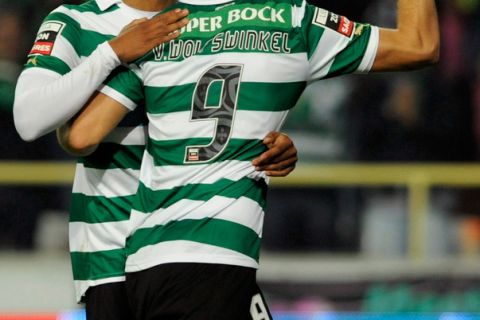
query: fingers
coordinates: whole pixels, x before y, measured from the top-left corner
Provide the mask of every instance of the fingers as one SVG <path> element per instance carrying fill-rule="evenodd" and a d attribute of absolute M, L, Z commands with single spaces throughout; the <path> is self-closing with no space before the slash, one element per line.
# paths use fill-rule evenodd
<path fill-rule="evenodd" d="M 266 137 L 264 138 L 263 143 L 268 146 L 274 143 L 274 142 L 281 134 L 282 133 L 275 131 L 271 131 L 273 132 L 268 133 Z"/>
<path fill-rule="evenodd" d="M 160 14 L 156 16 L 151 19 L 153 22 L 162 22 L 165 24 L 171 24 L 183 18 L 187 17 L 189 13 L 187 9 L 176 9 L 166 13 Z"/>
<path fill-rule="evenodd" d="M 295 168 L 296 164 L 296 160 L 289 159 L 279 163 L 262 167 L 258 167 L 259 171 L 264 171 L 267 176 L 274 177 L 284 177 L 291 173 Z"/>
<path fill-rule="evenodd" d="M 256 169 L 258 171 L 266 171 L 264 172 L 271 171 L 280 171 L 284 170 L 288 168 L 295 168 L 295 167 L 297 160 L 296 158 L 288 158 L 288 159 L 274 163 L 266 165 L 261 166 L 257 166 Z"/>
<path fill-rule="evenodd" d="M 295 158 L 295 162 L 297 155 L 297 151 L 291 139 L 286 135 L 277 132 L 273 132 L 268 134 L 264 141 L 264 142 L 269 148 L 270 149 L 263 153 L 258 157 L 251 162 L 255 166 L 264 166 L 270 164 L 276 163 L 290 158 Z"/>
<path fill-rule="evenodd" d="M 291 139 L 287 135 L 277 132 L 271 132 L 264 138 L 263 143 L 270 149 L 263 153 L 257 158 L 252 161 L 252 163 L 257 171 L 264 171 L 268 177 L 284 177 L 291 173 L 295 168 L 296 163 L 298 160 L 297 151 Z"/>
<path fill-rule="evenodd" d="M 167 25 L 160 25 L 157 27 L 158 29 L 159 34 L 165 34 L 169 35 L 170 33 L 179 32 L 180 29 L 188 24 L 189 21 L 188 18 L 183 18 L 183 19 Z"/>
<path fill-rule="evenodd" d="M 180 29 L 184 27 L 188 24 L 189 20 L 184 14 L 188 14 L 188 10 L 182 10 L 178 9 L 178 13 L 176 10 L 163 14 L 164 17 L 160 17 L 163 15 L 156 16 L 151 22 L 152 23 L 151 27 L 154 31 L 152 37 L 158 45 L 159 44 L 172 40 L 176 38 L 180 35 Z"/>
<path fill-rule="evenodd" d="M 277 171 L 265 171 L 266 175 L 270 177 L 284 177 L 290 174 L 294 169 L 294 167 L 290 167 L 288 168 L 283 170 Z"/>

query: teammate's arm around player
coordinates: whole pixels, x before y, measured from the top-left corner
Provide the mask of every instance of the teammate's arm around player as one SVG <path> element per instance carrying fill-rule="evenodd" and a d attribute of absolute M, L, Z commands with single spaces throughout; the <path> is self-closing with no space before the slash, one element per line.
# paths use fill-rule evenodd
<path fill-rule="evenodd" d="M 440 37 L 436 6 L 434 0 L 398 0 L 397 29 L 380 29 L 379 38 L 379 45 L 375 61 L 373 65 L 372 71 L 385 71 L 417 68 L 426 65 L 437 62 L 439 58 Z"/>
<path fill-rule="evenodd" d="M 60 144 L 67 152 L 77 156 L 84 156 L 93 152 L 101 141 L 112 131 L 125 116 L 130 111 L 121 104 L 102 93 L 97 93 L 91 100 L 85 108 L 74 118 L 68 123 L 60 127 L 57 131 L 57 137 Z M 268 149 L 252 162 L 258 171 L 264 171 L 268 176 L 279 177 L 286 176 L 292 172 L 298 159 L 297 154 L 297 150 L 292 141 L 287 135 L 277 132 L 272 132 L 267 135 L 263 141 Z"/>
<path fill-rule="evenodd" d="M 17 85 L 13 112 L 16 129 L 23 140 L 30 141 L 35 139 L 54 130 L 67 121 L 81 109 L 96 90 L 113 70 L 123 62 L 128 62 L 143 55 L 155 46 L 175 38 L 179 35 L 178 30 L 188 23 L 188 12 L 184 10 L 173 10 L 167 13 L 159 15 L 151 19 L 141 19 L 130 25 L 117 37 L 98 46 L 96 50 L 82 62 L 63 75 L 40 68 L 31 68 L 24 70 L 20 76 Z M 66 52 L 59 59 L 66 61 L 71 61 L 70 53 Z M 32 49 L 29 59 L 35 59 L 36 54 Z M 61 102 L 61 107 L 52 107 L 52 104 Z"/>

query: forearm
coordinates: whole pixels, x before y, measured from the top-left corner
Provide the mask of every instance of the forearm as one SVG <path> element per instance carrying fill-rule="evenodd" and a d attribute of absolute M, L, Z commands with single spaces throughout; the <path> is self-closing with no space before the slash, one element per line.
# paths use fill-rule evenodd
<path fill-rule="evenodd" d="M 92 153 L 96 148 L 104 139 L 118 124 L 130 110 L 111 98 L 97 91 L 91 98 L 84 108 L 70 121 L 57 130 L 57 137 L 61 146 L 68 152 L 75 155 L 86 155 Z"/>
<path fill-rule="evenodd" d="M 409 69 L 419 67 L 433 63 L 438 60 L 440 37 L 436 6 L 434 0 L 398 0 L 398 8 L 397 29 L 381 29 L 379 47 L 373 70 L 379 71 Z"/>
<path fill-rule="evenodd" d="M 25 70 L 18 80 L 13 113 L 16 128 L 22 139 L 30 141 L 54 130 L 74 116 L 84 105 L 95 91 L 107 77 L 113 69 L 121 63 L 109 45 L 105 43 L 97 48 L 94 52 L 79 65 L 63 76 L 41 69 L 34 68 Z"/>
<path fill-rule="evenodd" d="M 74 147 L 70 142 L 71 138 L 70 134 L 71 132 L 71 122 L 69 122 L 56 129 L 57 140 L 59 144 L 65 151 L 71 155 L 76 156 L 86 156 L 94 152 L 98 146 L 98 144 L 87 147 L 80 149 Z"/>

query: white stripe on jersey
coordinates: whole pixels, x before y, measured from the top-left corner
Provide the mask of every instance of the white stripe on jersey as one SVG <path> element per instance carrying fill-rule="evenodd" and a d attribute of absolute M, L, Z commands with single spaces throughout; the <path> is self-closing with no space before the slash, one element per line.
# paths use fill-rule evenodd
<path fill-rule="evenodd" d="M 360 73 L 365 73 L 370 71 L 374 63 L 376 57 L 379 41 L 379 28 L 372 25 L 371 30 L 370 41 L 369 41 L 365 54 L 361 63 L 358 68 L 357 72 Z"/>
<path fill-rule="evenodd" d="M 301 26 L 305 13 L 306 4 L 307 4 L 306 0 L 305 0 L 301 3 L 303 4 L 299 7 L 297 6 L 292 6 L 292 27 L 301 27 Z"/>
<path fill-rule="evenodd" d="M 106 136 L 103 142 L 108 142 L 120 144 L 125 145 L 146 145 L 147 128 L 144 126 L 137 126 L 135 127 L 118 127 L 114 129 L 111 133 Z"/>
<path fill-rule="evenodd" d="M 321 79 L 327 75 L 334 61 L 336 55 L 344 49 L 346 48 L 350 40 L 351 39 L 344 36 L 340 36 L 338 32 L 325 28 L 322 36 L 315 50 L 310 59 L 310 80 L 316 80 Z"/>
<path fill-rule="evenodd" d="M 133 226 L 141 226 L 143 228 L 150 228 L 159 225 L 164 225 L 172 221 L 192 220 L 199 220 L 205 218 L 213 218 L 233 222 L 244 226 L 252 230 L 260 237 L 262 236 L 262 229 L 264 214 L 263 210 L 258 203 L 246 197 L 235 198 L 231 198 L 220 196 L 215 196 L 207 201 L 183 199 L 166 208 L 162 208 L 148 214 L 134 210 L 131 213 L 131 221 Z"/>
<path fill-rule="evenodd" d="M 140 179 L 145 186 L 152 190 L 164 190 L 189 184 L 198 184 L 196 183 L 211 184 L 223 179 L 237 181 L 244 177 L 248 177 L 255 180 L 265 179 L 265 172 L 257 172 L 251 162 L 247 161 L 230 160 L 208 164 L 189 166 L 180 165 L 162 166 L 153 166 L 152 157 L 148 152 L 145 152 L 143 159 Z"/>
<path fill-rule="evenodd" d="M 161 62 L 161 67 L 156 66 L 160 62 L 147 62 L 142 65 L 143 74 L 142 78 L 146 86 L 157 87 L 168 87 L 192 83 L 196 83 L 207 70 L 217 64 L 226 64 L 245 65 L 242 71 L 241 82 L 248 82 L 283 83 L 305 81 L 309 73 L 306 53 L 284 54 L 254 53 L 221 53 L 212 55 L 199 55 L 190 57 L 188 61 L 178 62 Z"/>
<path fill-rule="evenodd" d="M 69 225 L 70 247 L 70 252 L 93 252 L 125 248 L 125 240 L 131 231 L 130 222 L 126 219 L 125 221 L 113 222 L 92 223 L 78 222 L 70 222 Z"/>
<path fill-rule="evenodd" d="M 125 272 L 134 272 L 144 270 L 151 267 L 165 263 L 170 263 L 173 261 L 181 263 L 183 262 L 187 263 L 191 262 L 196 263 L 211 263 L 233 265 L 255 268 L 258 269 L 258 263 L 253 259 L 238 252 L 220 247 L 189 241 L 177 240 L 179 241 L 168 241 L 142 247 L 141 249 L 127 258 L 126 268 Z"/>
<path fill-rule="evenodd" d="M 52 12 L 59 12 L 64 14 L 70 17 L 80 24 L 80 27 L 84 30 L 98 32 L 101 30 L 101 33 L 105 35 L 118 35 L 121 30 L 131 21 L 120 12 L 116 10 L 106 13 L 102 13 L 100 18 L 98 14 L 91 12 L 83 12 L 73 9 L 69 9 L 63 6 L 61 6 L 56 9 Z"/>
<path fill-rule="evenodd" d="M 113 89 L 109 86 L 105 84 L 104 84 L 99 87 L 98 91 L 99 91 L 108 96 L 114 99 L 120 103 L 129 110 L 132 111 L 136 109 L 137 105 L 137 103 L 136 103 L 123 94 Z"/>
<path fill-rule="evenodd" d="M 82 59 L 78 55 L 70 42 L 64 37 L 60 34 L 55 41 L 51 55 L 55 57 L 61 57 L 61 60 L 67 64 L 71 68 L 69 69 L 73 69 L 81 63 Z M 68 54 L 64 53 L 68 52 Z"/>
<path fill-rule="evenodd" d="M 183 112 L 178 112 L 163 114 L 149 114 L 149 120 L 157 125 L 149 127 L 149 133 L 151 138 L 158 141 L 166 140 L 196 138 L 201 138 L 212 137 L 215 129 L 215 123 L 214 119 L 198 121 L 190 121 L 191 114 L 190 110 Z M 262 140 L 271 131 L 278 129 L 278 123 L 282 123 L 289 111 L 276 112 L 236 110 L 231 138 L 238 139 L 255 139 Z M 250 124 L 259 124 L 254 127 Z"/>
<path fill-rule="evenodd" d="M 75 176 L 72 193 L 81 193 L 87 196 L 96 196 L 115 197 L 132 195 L 136 194 L 138 184 L 139 170 L 129 169 L 109 169 L 105 170 L 101 169 L 87 168 L 81 163 L 77 163 L 76 168 Z"/>

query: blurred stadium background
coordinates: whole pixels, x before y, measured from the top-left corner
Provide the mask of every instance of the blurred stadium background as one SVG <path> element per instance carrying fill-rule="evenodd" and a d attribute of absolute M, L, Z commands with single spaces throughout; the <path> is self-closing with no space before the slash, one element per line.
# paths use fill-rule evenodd
<path fill-rule="evenodd" d="M 321 82 L 310 87 L 291 114 L 284 130 L 295 140 L 300 159 L 296 172 L 288 178 L 272 181 L 259 278 L 277 320 L 312 319 L 325 320 L 420 319 L 480 319 L 480 164 L 480 86 L 480 0 L 438 0 L 442 30 L 442 61 L 436 66 L 419 72 L 368 76 L 351 76 Z M 23 143 L 16 134 L 12 119 L 12 105 L 16 80 L 42 18 L 52 9 L 62 3 L 75 1 L 45 0 L 0 0 L 0 179 L 0 320 L 84 319 L 81 307 L 74 302 L 67 246 L 67 224 L 73 161 L 60 150 L 52 134 L 32 143 Z M 314 3 L 357 20 L 384 26 L 394 26 L 395 0 L 319 0 Z"/>

